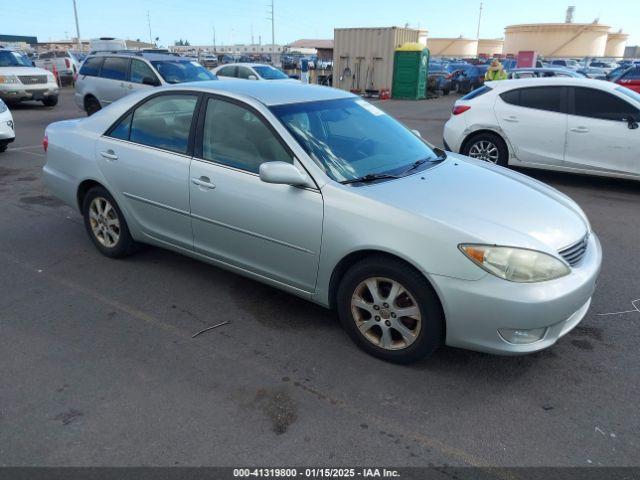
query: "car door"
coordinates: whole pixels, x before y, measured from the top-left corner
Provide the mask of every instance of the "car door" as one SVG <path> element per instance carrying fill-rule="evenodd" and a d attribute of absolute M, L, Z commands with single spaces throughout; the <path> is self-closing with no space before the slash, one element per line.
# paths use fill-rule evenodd
<path fill-rule="evenodd" d="M 566 137 L 567 123 L 566 107 L 567 103 L 567 91 L 565 87 L 559 86 L 543 86 L 510 90 L 499 95 L 494 108 L 499 125 L 506 135 L 518 160 L 526 163 L 561 166 L 563 161 Z"/>
<path fill-rule="evenodd" d="M 98 139 L 95 153 L 98 165 L 107 181 L 112 194 L 116 196 L 119 203 L 126 206 L 126 212 L 136 223 L 145 235 L 156 240 L 192 250 L 193 241 L 189 211 L 189 170 L 191 158 L 191 146 L 190 142 L 193 120 L 199 95 L 189 92 L 170 91 L 152 96 L 133 109 Z"/>
<path fill-rule="evenodd" d="M 282 161 L 292 163 L 302 169 L 281 139 L 264 117 L 246 104 L 214 96 L 207 98 L 199 125 L 194 157 L 190 171 L 191 210 L 195 250 L 209 257 L 302 291 L 313 292 L 315 285 L 319 258 L 323 215 L 323 200 L 319 190 L 261 182 L 258 171 L 260 164 L 270 161 Z"/>
<path fill-rule="evenodd" d="M 127 85 L 127 89 L 134 91 L 142 90 L 152 88 L 161 84 L 156 74 L 150 66 L 145 61 L 137 59 L 131 59 L 131 63 L 129 71 L 129 75 Z"/>
<path fill-rule="evenodd" d="M 566 167 L 584 170 L 640 175 L 640 129 L 630 129 L 629 118 L 640 120 L 640 110 L 624 99 L 606 91 L 584 87 L 575 87 L 571 89 L 572 96 L 568 127 L 565 163 Z"/>
<path fill-rule="evenodd" d="M 216 75 L 225 79 L 237 79 L 237 66 L 233 65 L 229 65 L 221 68 L 216 72 Z"/>
<path fill-rule="evenodd" d="M 631 69 L 619 78 L 616 83 L 628 88 L 640 94 L 640 66 L 639 68 Z"/>
<path fill-rule="evenodd" d="M 99 78 L 96 78 L 97 85 L 96 92 L 101 105 L 105 106 L 125 96 L 129 91 L 124 84 L 128 78 L 128 72 L 130 59 L 126 57 L 106 57 L 103 62 L 100 72 Z"/>
<path fill-rule="evenodd" d="M 251 68 L 243 66 L 238 66 L 237 69 L 237 78 L 246 80 L 248 79 L 253 80 L 257 80 L 258 78 L 257 74 L 255 74 Z"/>

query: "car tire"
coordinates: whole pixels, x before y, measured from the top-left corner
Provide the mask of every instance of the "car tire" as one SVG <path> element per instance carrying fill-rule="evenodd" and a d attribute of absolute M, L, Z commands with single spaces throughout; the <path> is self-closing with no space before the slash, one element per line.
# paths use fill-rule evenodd
<path fill-rule="evenodd" d="M 509 150 L 506 144 L 500 136 L 494 133 L 485 132 L 475 135 L 471 137 L 465 142 L 461 154 L 474 158 L 487 161 L 503 167 L 508 167 Z"/>
<path fill-rule="evenodd" d="M 124 216 L 116 202 L 108 191 L 100 186 L 95 186 L 88 191 L 83 200 L 82 210 L 86 230 L 97 249 L 104 255 L 111 258 L 123 258 L 133 253 L 138 249 L 138 245 L 131 236 Z"/>
<path fill-rule="evenodd" d="M 42 100 L 43 105 L 47 107 L 53 107 L 57 105 L 58 103 L 58 97 L 56 96 L 49 96 L 51 97 L 46 97 L 46 98 Z"/>
<path fill-rule="evenodd" d="M 8 149 L 8 145 L 0 145 L 0 153 L 4 152 Z"/>
<path fill-rule="evenodd" d="M 448 89 L 443 89 L 442 92 L 443 96 L 446 96 L 450 94 L 450 90 Z"/>
<path fill-rule="evenodd" d="M 350 268 L 341 280 L 338 288 L 336 301 L 337 311 L 342 325 L 354 342 L 367 353 L 387 361 L 402 364 L 412 363 L 427 357 L 443 344 L 445 329 L 444 315 L 438 298 L 434 290 L 422 274 L 401 260 L 385 256 L 376 256 L 362 260 Z M 377 291 L 375 295 L 371 294 L 372 288 Z M 401 312 L 409 314 L 401 316 Z"/>
<path fill-rule="evenodd" d="M 92 115 L 100 110 L 101 110 L 101 106 L 99 102 L 96 98 L 92 96 L 87 96 L 89 97 L 86 97 L 84 102 L 85 110 L 87 114 L 87 116 L 91 116 Z"/>

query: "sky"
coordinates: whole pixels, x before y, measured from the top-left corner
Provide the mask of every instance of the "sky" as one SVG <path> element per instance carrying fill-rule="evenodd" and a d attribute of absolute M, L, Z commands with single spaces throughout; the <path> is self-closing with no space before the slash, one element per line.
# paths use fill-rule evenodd
<path fill-rule="evenodd" d="M 81 37 L 85 39 L 106 36 L 147 41 L 159 36 L 159 44 L 166 46 L 180 39 L 187 40 L 192 44 L 212 44 L 215 28 L 216 44 L 250 43 L 253 35 L 254 42 L 271 43 L 270 0 L 108 0 L 77 0 Z M 476 34 L 480 0 L 274 0 L 276 43 L 289 43 L 301 38 L 333 38 L 333 29 L 337 27 L 367 27 L 404 26 L 427 29 L 431 37 L 452 37 L 463 36 L 475 38 Z M 484 0 L 481 28 L 481 38 L 502 38 L 505 25 L 522 23 L 563 22 L 568 4 L 576 7 L 574 21 L 589 23 L 599 17 L 600 22 L 630 34 L 629 45 L 640 45 L 640 0 L 634 0 L 536 0 Z M 0 11 L 0 34 L 36 35 L 40 41 L 59 40 L 76 36 L 72 0 L 38 0 L 20 1 L 0 0 L 3 4 Z"/>

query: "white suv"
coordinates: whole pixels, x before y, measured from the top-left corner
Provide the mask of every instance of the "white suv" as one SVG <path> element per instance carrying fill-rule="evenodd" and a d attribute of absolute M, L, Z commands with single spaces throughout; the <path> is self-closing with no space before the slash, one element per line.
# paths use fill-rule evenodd
<path fill-rule="evenodd" d="M 640 94 L 614 83 L 588 79 L 552 77 L 548 78 L 511 80 L 489 82 L 456 102 L 450 120 L 445 124 L 444 141 L 446 149 L 503 166 L 509 165 L 640 180 Z"/>
<path fill-rule="evenodd" d="M 12 115 L 7 106 L 0 98 L 0 153 L 5 151 L 7 148 L 9 143 L 13 142 L 15 139 L 15 127 Z"/>
<path fill-rule="evenodd" d="M 34 67 L 32 61 L 26 56 L 17 51 L 0 47 L 0 99 L 9 102 L 18 102 L 32 100 L 40 101 L 46 106 L 54 106 L 58 103 L 59 88 L 54 75 L 46 70 Z"/>

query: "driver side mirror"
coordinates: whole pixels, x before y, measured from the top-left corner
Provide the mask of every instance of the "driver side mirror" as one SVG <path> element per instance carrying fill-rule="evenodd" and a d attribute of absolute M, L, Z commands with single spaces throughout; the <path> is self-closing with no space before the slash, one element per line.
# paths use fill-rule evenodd
<path fill-rule="evenodd" d="M 639 127 L 638 121 L 632 116 L 628 116 L 623 118 L 622 121 L 626 121 L 628 125 L 628 128 L 632 130 L 638 129 Z"/>
<path fill-rule="evenodd" d="M 279 161 L 273 161 L 271 162 L 266 162 L 261 164 L 259 170 L 260 179 L 265 183 L 291 185 L 291 186 L 310 187 L 314 186 L 312 182 L 309 178 L 306 173 L 302 173 L 297 167 L 290 163 Z"/>
<path fill-rule="evenodd" d="M 412 129 L 411 132 L 418 137 L 421 138 L 421 132 L 416 129 Z"/>
<path fill-rule="evenodd" d="M 150 77 L 147 76 L 142 79 L 142 84 L 152 86 L 158 86 L 161 84 L 160 83 L 157 79 Z"/>

